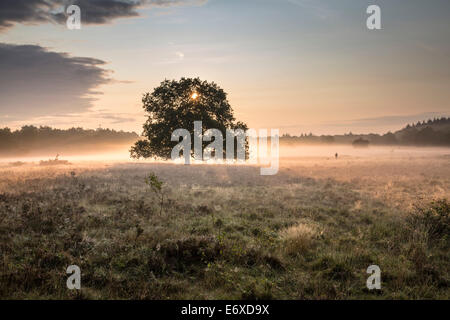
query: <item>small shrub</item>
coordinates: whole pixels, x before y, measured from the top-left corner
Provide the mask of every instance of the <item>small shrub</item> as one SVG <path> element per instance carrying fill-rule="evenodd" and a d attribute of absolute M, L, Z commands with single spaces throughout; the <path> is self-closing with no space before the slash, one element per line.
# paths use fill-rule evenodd
<path fill-rule="evenodd" d="M 312 246 L 314 238 L 317 236 L 317 230 L 313 227 L 303 223 L 301 223 L 290 227 L 282 231 L 281 234 L 282 239 L 285 241 L 285 249 L 288 254 L 293 254 L 293 255 L 306 252 Z"/>
<path fill-rule="evenodd" d="M 160 197 L 160 216 L 161 216 L 164 204 L 164 192 L 165 194 L 163 187 L 164 182 L 159 179 L 155 173 L 151 172 L 145 180 L 146 184 L 149 185 L 153 193 L 154 193 Z"/>
<path fill-rule="evenodd" d="M 441 199 L 430 203 L 429 205 L 423 206 L 417 206 L 408 221 L 410 226 L 415 230 L 420 229 L 426 233 L 429 241 L 446 240 L 449 238 L 450 232 L 450 203 L 445 199 Z"/>

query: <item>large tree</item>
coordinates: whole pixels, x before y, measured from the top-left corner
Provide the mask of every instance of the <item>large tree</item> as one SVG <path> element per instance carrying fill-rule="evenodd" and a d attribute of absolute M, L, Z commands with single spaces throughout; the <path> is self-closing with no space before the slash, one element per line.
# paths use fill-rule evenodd
<path fill-rule="evenodd" d="M 172 133 L 177 129 L 187 129 L 190 133 L 192 142 L 194 133 L 194 121 L 202 121 L 203 132 L 209 129 L 217 129 L 221 131 L 225 139 L 227 129 L 240 129 L 247 130 L 247 126 L 241 122 L 237 122 L 233 115 L 233 111 L 227 99 L 227 94 L 214 82 L 203 81 L 198 78 L 182 78 L 178 81 L 172 80 L 165 80 L 151 93 L 145 93 L 142 100 L 143 107 L 148 114 L 148 118 L 143 127 L 143 139 L 137 141 L 131 149 L 131 156 L 135 158 L 155 158 L 170 159 L 173 147 L 179 142 L 171 140 Z M 222 150 L 226 151 L 226 146 L 224 142 Z M 193 154 L 193 146 L 190 153 Z M 204 142 L 203 147 L 208 144 Z"/>

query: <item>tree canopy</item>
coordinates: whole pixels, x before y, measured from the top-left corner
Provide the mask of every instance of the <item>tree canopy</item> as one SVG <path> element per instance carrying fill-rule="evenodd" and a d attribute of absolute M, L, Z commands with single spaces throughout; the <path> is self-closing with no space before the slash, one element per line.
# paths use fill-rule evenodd
<path fill-rule="evenodd" d="M 143 127 L 143 139 L 137 141 L 131 149 L 131 156 L 135 158 L 157 158 L 170 159 L 172 148 L 179 143 L 171 140 L 172 133 L 177 129 L 187 129 L 191 135 L 191 141 L 193 141 L 194 129 L 194 121 L 202 121 L 203 132 L 209 129 L 218 129 L 225 137 L 227 129 L 240 129 L 247 130 L 247 126 L 242 122 L 237 122 L 233 114 L 233 110 L 228 101 L 226 92 L 213 82 L 202 81 L 198 78 L 182 78 L 178 81 L 174 80 L 165 80 L 151 93 L 144 93 L 142 100 L 144 110 L 148 113 L 148 118 Z M 203 142 L 203 148 L 208 143 Z M 226 144 L 222 150 L 226 150 Z M 190 153 L 193 154 L 193 148 Z"/>

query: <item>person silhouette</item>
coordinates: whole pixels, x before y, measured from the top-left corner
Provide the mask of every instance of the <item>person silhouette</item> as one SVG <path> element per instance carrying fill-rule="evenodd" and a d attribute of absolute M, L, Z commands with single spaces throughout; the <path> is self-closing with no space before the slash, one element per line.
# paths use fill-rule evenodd
<path fill-rule="evenodd" d="M 338 159 L 338 153 L 335 153 L 335 159 Z"/>

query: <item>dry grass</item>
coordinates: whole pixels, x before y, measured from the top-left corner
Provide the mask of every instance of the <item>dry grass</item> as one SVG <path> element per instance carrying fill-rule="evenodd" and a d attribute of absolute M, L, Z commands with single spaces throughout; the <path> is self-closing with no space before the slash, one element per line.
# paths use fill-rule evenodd
<path fill-rule="evenodd" d="M 195 165 L 191 166 L 150 163 L 84 163 L 46 168 L 26 164 L 19 167 L 6 165 L 0 168 L 0 294 L 1 298 L 182 299 L 219 299 L 223 298 L 296 299 L 449 298 L 450 275 L 447 207 L 430 204 L 433 199 L 450 198 L 450 158 L 439 154 L 402 157 L 377 156 L 372 158 L 340 155 L 340 159 L 314 158 L 282 159 L 280 171 L 276 176 L 259 176 L 259 168 L 252 166 Z M 154 172 L 165 183 L 166 191 L 163 213 L 159 211 L 159 202 L 144 181 L 149 172 Z M 78 264 L 82 271 L 82 294 L 67 290 L 65 268 L 71 264 Z M 378 264 L 382 271 L 382 292 L 369 292 L 365 287 L 367 266 Z M 419 202 L 425 206 L 422 212 L 414 207 Z"/>
<path fill-rule="evenodd" d="M 300 223 L 289 227 L 285 229 L 280 232 L 282 240 L 285 242 L 284 249 L 288 254 L 295 255 L 304 253 L 309 250 L 312 246 L 314 241 L 319 235 L 317 228 L 305 223 Z"/>

